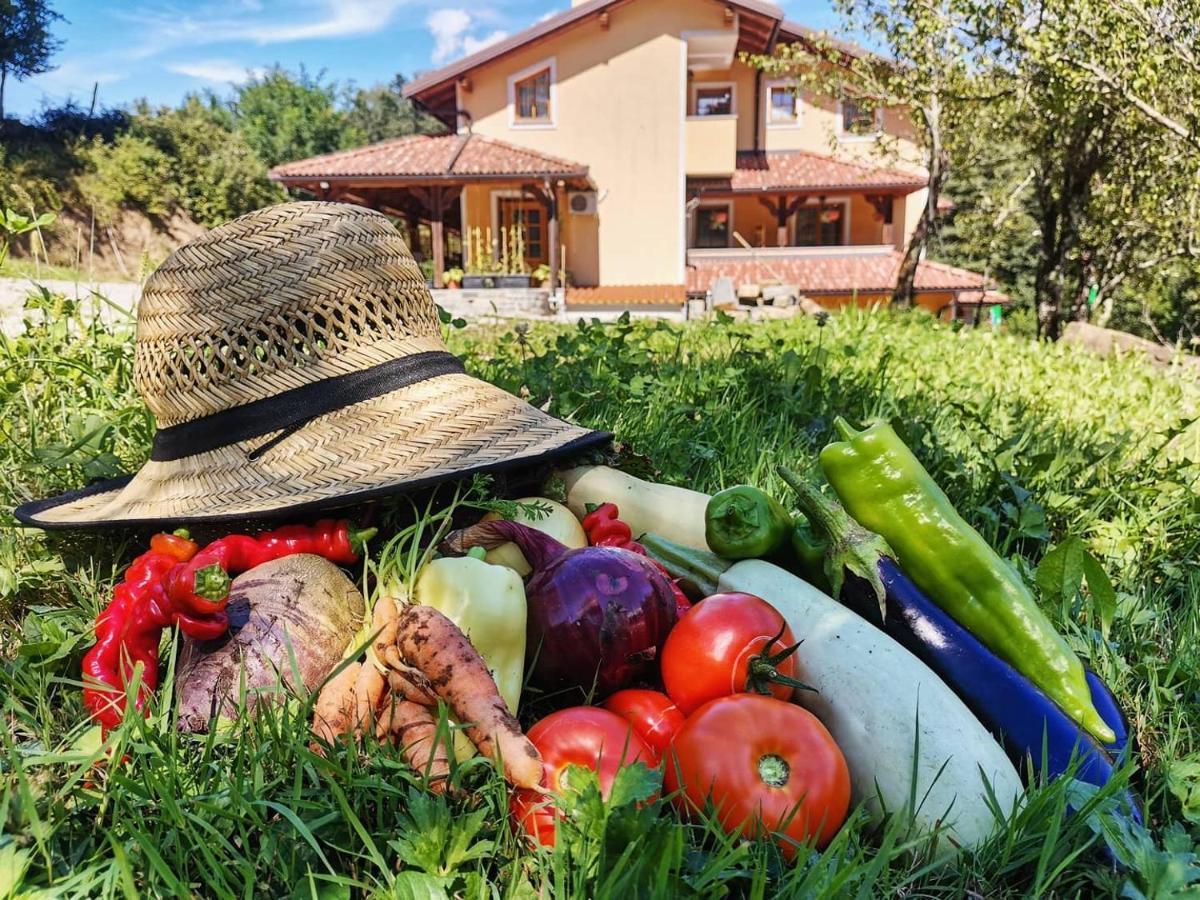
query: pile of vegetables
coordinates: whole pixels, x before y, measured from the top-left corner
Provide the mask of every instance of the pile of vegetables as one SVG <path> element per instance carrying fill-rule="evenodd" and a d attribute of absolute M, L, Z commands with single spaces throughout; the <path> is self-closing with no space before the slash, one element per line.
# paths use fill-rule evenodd
<path fill-rule="evenodd" d="M 161 631 L 176 624 L 184 634 L 178 670 L 176 721 L 184 731 L 203 731 L 270 696 L 290 664 L 296 676 L 283 684 L 313 696 L 313 746 L 323 752 L 337 741 L 393 744 L 432 792 L 458 791 L 454 764 L 478 753 L 492 761 L 511 785 L 511 819 L 533 845 L 554 845 L 558 824 L 572 812 L 560 799 L 574 765 L 592 769 L 605 793 L 623 765 L 661 769 L 663 796 L 682 818 L 708 814 L 732 835 L 775 840 L 785 857 L 829 843 L 855 806 L 875 817 L 903 815 L 940 855 L 980 843 L 1022 802 L 1022 774 L 1106 784 L 1128 748 L 1127 728 L 1114 698 L 1055 631 L 1018 574 L 965 522 L 896 434 L 886 424 L 858 432 L 839 421 L 843 437 L 819 456 L 830 493 L 781 468 L 797 511 L 753 486 L 740 484 L 710 496 L 644 481 L 603 466 L 563 472 L 567 505 L 530 496 L 457 531 L 440 528 L 411 571 L 368 603 L 340 567 L 357 563 L 369 533 L 332 521 L 219 539 L 202 550 L 184 534 L 158 535 L 131 567 L 97 624 L 97 644 L 85 658 L 87 708 L 106 729 L 120 724 L 131 685 L 140 710 L 157 683 Z M 1126 798 L 1128 816 L 1139 816 L 1136 799 Z"/>

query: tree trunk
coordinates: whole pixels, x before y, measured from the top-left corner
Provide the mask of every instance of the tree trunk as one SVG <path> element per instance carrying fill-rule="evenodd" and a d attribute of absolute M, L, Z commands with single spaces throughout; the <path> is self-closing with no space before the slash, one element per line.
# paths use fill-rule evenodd
<path fill-rule="evenodd" d="M 915 276 L 922 253 L 936 225 L 938 201 L 949 173 L 948 153 L 942 145 L 940 123 L 940 99 L 936 93 L 931 93 L 926 107 L 922 112 L 926 134 L 928 173 L 927 198 L 922 214 L 914 228 L 906 247 L 905 255 L 900 265 L 892 297 L 892 305 L 908 307 L 913 305 Z"/>
<path fill-rule="evenodd" d="M 4 93 L 7 74 L 7 66 L 0 65 L 0 126 L 2 126 L 5 119 L 4 104 Z"/>

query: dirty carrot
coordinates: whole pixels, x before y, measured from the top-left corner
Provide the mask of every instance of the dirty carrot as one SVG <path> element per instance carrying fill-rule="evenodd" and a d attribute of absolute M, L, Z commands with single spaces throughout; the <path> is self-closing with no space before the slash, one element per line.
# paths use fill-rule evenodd
<path fill-rule="evenodd" d="M 445 741 L 438 740 L 438 724 L 433 712 L 428 707 L 395 696 L 383 706 L 378 717 L 377 734 L 380 740 L 391 738 L 400 749 L 409 765 L 426 779 L 429 789 L 436 794 L 446 792 L 450 773 L 449 754 Z"/>
<path fill-rule="evenodd" d="M 447 617 L 433 608 L 421 605 L 411 605 L 400 614 L 396 643 L 403 657 L 427 676 L 437 694 L 449 705 L 470 739 L 480 752 L 501 762 L 507 779 L 515 786 L 533 788 L 540 784 L 543 773 L 543 765 L 538 751 L 523 733 L 501 696 L 482 658 L 459 628 Z"/>

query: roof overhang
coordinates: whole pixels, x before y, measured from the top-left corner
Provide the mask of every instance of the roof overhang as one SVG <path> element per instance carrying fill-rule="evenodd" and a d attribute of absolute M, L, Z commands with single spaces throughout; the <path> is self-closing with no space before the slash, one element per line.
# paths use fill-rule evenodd
<path fill-rule="evenodd" d="M 427 174 L 413 175 L 345 176 L 299 175 L 286 176 L 271 172 L 270 179 L 287 187 L 300 188 L 319 187 L 323 189 L 331 187 L 379 189 L 393 187 L 400 188 L 439 185 L 498 182 L 515 183 L 534 183 L 548 180 L 590 184 L 588 173 L 586 169 L 576 172 L 476 173 Z"/>
<path fill-rule="evenodd" d="M 417 76 L 405 85 L 403 94 L 443 120 L 452 119 L 455 113 L 455 85 L 475 69 L 564 30 L 609 13 L 633 0 L 586 0 L 575 6 L 439 69 Z M 754 53 L 770 52 L 783 19 L 783 12 L 777 5 L 761 0 L 727 0 L 725 6 L 736 19 L 737 28 L 730 28 L 736 36 L 736 50 Z M 455 129 L 458 123 L 450 122 Z"/>

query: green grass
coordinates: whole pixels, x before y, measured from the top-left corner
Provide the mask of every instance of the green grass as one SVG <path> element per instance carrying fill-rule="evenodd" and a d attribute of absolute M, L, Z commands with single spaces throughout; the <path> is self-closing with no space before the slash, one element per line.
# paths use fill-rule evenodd
<path fill-rule="evenodd" d="M 1197 500 L 1199 387 L 1184 375 L 981 331 L 957 332 L 918 316 L 847 312 L 820 328 L 812 319 L 758 326 L 643 323 L 504 331 L 469 328 L 450 335 L 472 371 L 580 422 L 609 429 L 664 480 L 705 489 L 748 480 L 783 493 L 773 471 L 778 462 L 810 472 L 837 413 L 856 421 L 891 419 L 969 519 L 1028 573 L 1051 546 L 1076 535 L 1103 561 L 1119 594 L 1108 633 L 1087 594 L 1047 598 L 1048 611 L 1129 709 L 1139 752 L 1129 777 L 1146 802 L 1147 829 L 1124 826 L 1110 815 L 1113 791 L 1087 798 L 1067 780 L 1039 787 L 994 840 L 944 866 L 901 837 L 903 822 L 877 830 L 856 816 L 831 847 L 787 866 L 771 847 L 728 839 L 702 821 L 681 826 L 661 802 L 641 803 L 657 786 L 646 773 L 631 773 L 616 802 L 603 805 L 585 783 L 574 801 L 578 812 L 553 854 L 524 851 L 507 825 L 503 787 L 483 764 L 462 767 L 455 776 L 474 790 L 466 800 L 431 799 L 418 791 L 394 749 L 316 755 L 309 750 L 302 703 L 247 721 L 229 735 L 196 740 L 175 735 L 167 708 L 112 735 L 115 764 L 100 768 L 79 698 L 79 659 L 90 640 L 90 621 L 145 535 L 50 536 L 5 524 L 0 534 L 0 844 L 0 897 L 133 895 L 482 897 L 787 896 L 1165 896 L 1200 879 L 1200 753 L 1195 734 L 1200 712 L 1200 504 Z M 131 337 L 75 322 L 66 304 L 53 309 L 52 324 L 0 346 L 0 507 L 136 466 L 145 458 L 154 425 L 131 388 Z M 1128 867 L 1115 872 L 1102 851 L 1106 841 Z M 1065 817 L 1068 798 L 1083 812 Z"/>

